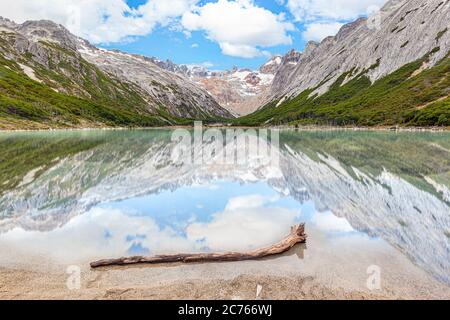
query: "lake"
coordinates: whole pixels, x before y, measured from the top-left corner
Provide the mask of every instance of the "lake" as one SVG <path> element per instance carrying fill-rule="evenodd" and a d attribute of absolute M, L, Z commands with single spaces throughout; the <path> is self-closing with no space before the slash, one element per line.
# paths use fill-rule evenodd
<path fill-rule="evenodd" d="M 229 268 L 234 276 L 257 268 L 262 273 L 298 272 L 316 276 L 327 282 L 360 288 L 371 285 L 365 280 L 379 273 L 386 284 L 395 287 L 417 280 L 446 288 L 450 287 L 450 132 L 388 132 L 331 130 L 327 131 L 266 130 L 245 132 L 243 140 L 218 129 L 199 135 L 191 130 L 147 130 L 23 132 L 0 134 L 0 268 L 32 269 L 44 266 L 88 265 L 93 260 L 126 256 L 197 252 L 246 251 L 275 243 L 288 234 L 291 225 L 306 222 L 307 243 L 282 256 Z"/>

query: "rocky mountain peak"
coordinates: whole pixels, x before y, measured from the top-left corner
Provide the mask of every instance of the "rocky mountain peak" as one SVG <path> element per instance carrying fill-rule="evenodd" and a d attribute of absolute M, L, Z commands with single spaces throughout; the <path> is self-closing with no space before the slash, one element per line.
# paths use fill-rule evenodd
<path fill-rule="evenodd" d="M 295 63 L 295 64 L 299 62 L 303 54 L 301 52 L 297 51 L 294 49 L 290 50 L 285 56 L 282 57 L 282 64 L 291 63 Z"/>
<path fill-rule="evenodd" d="M 230 112 L 220 106 L 209 93 L 186 78 L 182 77 L 174 72 L 175 66 L 171 71 L 170 61 L 165 62 L 165 68 L 160 67 L 157 60 L 118 51 L 100 49 L 92 45 L 87 41 L 72 34 L 63 26 L 47 20 L 33 21 L 27 21 L 22 24 L 16 24 L 6 19 L 1 19 L 0 24 L 9 29 L 8 36 L 0 31 L 0 38 L 9 44 L 0 48 L 0 54 L 10 60 L 19 61 L 24 73 L 33 80 L 45 83 L 58 92 L 86 99 L 90 99 L 106 94 L 111 100 L 120 95 L 128 95 L 139 100 L 140 106 L 147 113 L 158 116 L 161 109 L 167 114 L 182 118 L 191 118 L 218 117 L 229 118 L 233 116 Z M 45 74 L 37 70 L 46 68 L 52 78 L 47 79 Z M 67 79 L 63 84 L 54 79 Z M 108 90 L 115 90 L 114 94 L 109 94 Z"/>
<path fill-rule="evenodd" d="M 17 27 L 17 24 L 10 20 L 6 18 L 0 16 L 0 26 L 5 27 L 11 29 L 15 29 L 13 28 Z"/>
<path fill-rule="evenodd" d="M 319 47 L 319 43 L 315 41 L 309 41 L 306 45 L 304 50 L 303 53 L 306 56 L 310 55 L 315 49 Z"/>
<path fill-rule="evenodd" d="M 352 70 L 364 71 L 369 79 L 373 82 L 393 72 L 403 66 L 419 59 L 432 52 L 427 68 L 434 65 L 448 54 L 450 47 L 450 35 L 448 21 L 450 21 L 450 1 L 434 0 L 391 0 L 379 11 L 376 25 L 368 26 L 367 18 L 361 18 L 342 27 L 336 36 L 326 38 L 320 43 L 311 41 L 306 45 L 301 59 L 295 68 L 280 68 L 274 79 L 268 99 L 265 103 L 275 99 L 281 99 L 295 96 L 307 89 L 322 85 L 314 92 L 320 95 L 325 93 L 332 84 L 343 74 Z M 359 73 L 355 72 L 354 77 Z"/>
<path fill-rule="evenodd" d="M 292 64 L 298 61 L 298 52 L 293 50 L 289 53 L 290 58 L 283 57 L 279 55 L 273 56 L 263 65 L 257 70 L 235 66 L 229 70 L 217 71 L 212 71 L 201 65 L 178 65 L 169 60 L 164 61 L 156 58 L 145 58 L 161 68 L 172 72 L 193 82 L 211 94 L 221 106 L 227 109 L 234 114 L 239 115 L 244 115 L 252 112 L 256 110 L 260 104 L 260 100 L 266 91 L 270 86 L 275 75 L 278 71 L 284 60 L 288 59 Z"/>
<path fill-rule="evenodd" d="M 282 56 L 278 55 L 277 55 L 275 56 L 274 56 L 267 62 L 262 66 L 261 66 L 259 70 L 261 73 L 270 74 L 276 74 L 277 71 L 282 62 Z"/>
<path fill-rule="evenodd" d="M 264 97 L 265 93 L 271 85 L 276 73 L 282 65 L 284 57 L 277 55 L 271 58 L 257 70 L 252 70 L 248 68 L 244 68 L 234 67 L 230 70 L 214 72 L 209 71 L 202 73 L 190 74 L 191 79 L 204 88 L 215 97 L 219 104 L 228 109 L 232 112 L 239 115 L 246 115 L 256 110 L 261 103 L 261 99 Z M 295 61 L 296 52 L 292 51 L 291 61 Z"/>
<path fill-rule="evenodd" d="M 45 41 L 56 42 L 65 48 L 69 48 L 73 50 L 77 50 L 78 38 L 74 35 L 69 32 L 64 26 L 55 23 L 49 20 L 41 20 L 37 21 L 27 21 L 22 24 L 18 25 L 16 29 L 19 33 L 31 39 L 41 41 Z"/>

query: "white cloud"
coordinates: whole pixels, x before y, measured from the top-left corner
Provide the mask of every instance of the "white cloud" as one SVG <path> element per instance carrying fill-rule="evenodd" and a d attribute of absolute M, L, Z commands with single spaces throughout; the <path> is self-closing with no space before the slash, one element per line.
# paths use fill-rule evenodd
<path fill-rule="evenodd" d="M 63 263 L 74 263 L 85 262 L 105 257 L 112 257 L 126 255 L 134 242 L 128 240 L 129 237 L 144 236 L 138 243 L 152 254 L 160 252 L 171 253 L 188 251 L 192 250 L 192 244 L 169 228 L 161 229 L 153 219 L 146 217 L 130 216 L 118 210 L 97 208 L 74 218 L 64 225 L 49 232 L 27 231 L 20 228 L 16 228 L 0 236 L 0 245 L 4 248 L 9 248 L 18 254 L 8 258 L 18 260 L 22 257 L 37 255 L 49 257 Z"/>
<path fill-rule="evenodd" d="M 342 23 L 336 22 L 331 22 L 329 23 L 313 23 L 306 25 L 306 29 L 303 33 L 303 37 L 308 40 L 320 41 L 327 37 L 328 36 L 332 36 L 336 34 L 343 25 Z"/>
<path fill-rule="evenodd" d="M 199 65 L 205 68 L 210 68 L 214 67 L 214 64 L 212 63 L 213 62 L 207 61 L 202 63 Z M 214 187 L 209 188 L 212 189 L 214 189 Z"/>
<path fill-rule="evenodd" d="M 287 6 L 296 19 L 297 20 L 303 22 L 313 21 L 326 19 L 343 20 L 352 20 L 362 15 L 366 15 L 369 11 L 369 10 L 375 6 L 382 7 L 388 0 L 288 0 Z"/>
<path fill-rule="evenodd" d="M 297 21 L 305 24 L 305 30 L 302 37 L 308 40 L 313 40 L 320 41 L 326 37 L 335 35 L 343 24 L 343 22 L 350 22 L 361 16 L 366 16 L 372 14 L 375 8 L 380 9 L 388 0 L 288 0 L 286 4 L 289 10 Z"/>
<path fill-rule="evenodd" d="M 296 223 L 299 212 L 285 208 L 272 206 L 266 206 L 276 199 L 259 195 L 249 195 L 230 199 L 224 211 L 216 214 L 211 222 L 205 223 L 194 223 L 188 226 L 186 232 L 188 239 L 196 242 L 203 240 L 204 245 L 213 251 L 240 251 L 258 248 L 270 245 L 279 241 L 285 236 L 290 227 Z"/>
<path fill-rule="evenodd" d="M 209 69 L 215 66 L 214 63 L 213 63 L 209 61 L 205 61 L 205 62 L 190 64 L 185 65 L 190 68 L 202 68 Z M 218 186 L 214 185 L 210 185 L 206 187 L 210 190 L 217 190 L 218 188 Z M 200 186 L 198 187 L 202 187 L 204 186 Z"/>
<path fill-rule="evenodd" d="M 262 55 L 260 51 L 260 50 L 255 47 L 250 45 L 240 44 L 234 44 L 226 42 L 222 43 L 219 43 L 223 54 L 236 57 L 248 58 L 252 58 L 257 57 Z"/>
<path fill-rule="evenodd" d="M 137 36 L 144 36 L 151 33 L 157 25 L 167 26 L 174 30 L 182 31 L 188 34 L 193 31 L 204 31 L 209 39 L 218 43 L 223 53 L 230 56 L 250 58 L 269 54 L 263 48 L 291 44 L 292 40 L 288 32 L 295 30 L 294 25 L 286 20 L 284 14 L 276 14 L 264 8 L 257 6 L 253 0 L 221 0 L 205 3 L 199 0 L 148 0 L 137 8 L 130 8 L 125 0 L 16 0 L 14 1 L 0 1 L 0 14 L 17 22 L 21 23 L 27 20 L 48 19 L 64 25 L 72 32 L 95 43 L 109 43 L 125 41 Z M 302 35 L 308 40 L 320 40 L 329 35 L 334 35 L 341 24 L 373 11 L 374 6 L 381 7 L 387 0 L 277 0 L 277 3 L 285 5 L 297 21 L 305 24 L 306 31 Z"/>
<path fill-rule="evenodd" d="M 268 54 L 260 48 L 293 43 L 288 31 L 294 30 L 293 24 L 286 22 L 283 14 L 278 15 L 266 9 L 259 7 L 251 0 L 220 0 L 199 6 L 200 0 L 149 0 L 136 8 L 131 8 L 125 0 L 16 0 L 11 2 L 5 1 L 0 1 L 0 14 L 19 23 L 30 20 L 48 19 L 65 26 L 73 33 L 95 43 L 111 43 L 124 41 L 149 34 L 158 26 L 168 26 L 170 30 L 181 31 L 187 34 L 193 31 L 204 31 L 209 39 L 218 42 L 224 54 L 234 56 L 250 58 Z"/>
<path fill-rule="evenodd" d="M 316 227 L 323 231 L 330 232 L 351 232 L 355 231 L 348 221 L 347 219 L 338 217 L 333 214 L 334 213 L 327 211 L 329 212 L 316 212 L 312 218 L 311 221 Z"/>
<path fill-rule="evenodd" d="M 270 47 L 285 44 L 291 44 L 292 40 L 287 31 L 294 31 L 294 26 L 285 20 L 284 15 L 277 15 L 270 11 L 255 5 L 253 1 L 249 0 L 219 0 L 218 2 L 208 3 L 184 14 L 180 23 L 189 31 L 204 31 L 209 39 L 213 41 L 218 42 L 224 54 L 237 57 L 252 58 L 266 54 L 259 48 Z"/>
<path fill-rule="evenodd" d="M 206 247 L 213 251 L 226 251 L 230 250 L 243 251 L 272 244 L 282 239 L 286 234 L 290 227 L 296 223 L 299 211 L 274 206 L 266 207 L 275 200 L 270 197 L 263 197 L 259 195 L 231 199 L 224 210 L 215 214 L 210 222 L 200 223 L 193 221 L 188 221 L 185 231 L 186 236 L 181 235 L 169 226 L 162 228 L 150 217 L 127 214 L 121 210 L 96 208 L 74 218 L 64 225 L 49 232 L 27 231 L 18 227 L 0 235 L 0 246 L 5 253 L 0 256 L 0 263 L 9 263 L 28 262 L 31 257 L 37 256 L 50 258 L 61 263 L 83 263 L 102 258 L 138 254 L 165 254 L 185 252 L 204 252 Z M 145 250 L 145 253 L 139 253 L 129 252 L 134 244 Z"/>
<path fill-rule="evenodd" d="M 118 42 L 134 36 L 140 36 L 148 34 L 158 25 L 165 25 L 190 10 L 191 6 L 195 4 L 200 0 L 150 0 L 135 9 L 129 7 L 125 0 L 17 0 L 13 1 L 0 1 L 0 14 L 19 23 L 29 20 L 47 19 L 62 24 L 75 34 L 96 43 Z"/>

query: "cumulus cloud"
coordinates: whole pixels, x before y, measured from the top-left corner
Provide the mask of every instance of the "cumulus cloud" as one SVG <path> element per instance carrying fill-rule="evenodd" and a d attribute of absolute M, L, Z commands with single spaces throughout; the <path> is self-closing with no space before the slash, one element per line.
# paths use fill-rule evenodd
<path fill-rule="evenodd" d="M 287 6 L 295 18 L 299 21 L 303 22 L 320 20 L 324 19 L 345 20 L 351 20 L 368 13 L 370 9 L 374 6 L 382 7 L 387 0 L 288 0 Z"/>
<path fill-rule="evenodd" d="M 328 23 L 313 23 L 306 25 L 306 29 L 303 33 L 304 38 L 309 40 L 320 41 L 327 37 L 331 35 L 335 35 L 343 25 L 342 23 L 336 22 L 332 22 Z"/>
<path fill-rule="evenodd" d="M 366 16 L 374 12 L 374 9 L 380 8 L 385 4 L 387 0 L 288 0 L 286 4 L 287 7 L 297 21 L 305 24 L 305 30 L 302 36 L 307 40 L 314 40 L 319 41 L 328 36 L 335 35 L 344 22 L 352 21 L 361 16 Z"/>
<path fill-rule="evenodd" d="M 208 249 L 215 251 L 225 251 L 232 250 L 243 251 L 271 244 L 278 241 L 286 235 L 286 231 L 297 221 L 299 212 L 281 207 L 269 206 L 276 198 L 255 195 L 230 199 L 224 210 L 213 215 L 211 221 L 203 223 L 192 221 L 184 221 L 188 224 L 181 234 L 176 228 L 168 226 L 162 227 L 151 217 L 128 214 L 120 210 L 112 209 L 94 208 L 82 215 L 77 216 L 61 227 L 48 232 L 32 231 L 27 231 L 19 227 L 0 235 L 0 246 L 5 249 L 5 255 L 1 257 L 3 262 L 16 263 L 35 255 L 49 257 L 59 262 L 67 264 L 85 262 L 106 257 L 140 254 L 166 254 L 184 252 L 202 252 Z"/>
<path fill-rule="evenodd" d="M 329 212 L 316 212 L 312 218 L 311 221 L 316 227 L 323 231 L 330 232 L 338 232 L 347 233 L 355 231 L 348 221 L 344 218 L 337 217 L 333 213 L 328 211 Z"/>
<path fill-rule="evenodd" d="M 158 25 L 166 25 L 174 19 L 178 18 L 200 0 L 149 0 L 144 4 L 136 8 L 130 8 L 125 0 L 36 0 L 32 1 L 26 0 L 16 0 L 12 2 L 0 1 L 0 14 L 19 23 L 29 20 L 47 19 L 62 24 L 75 34 L 96 43 L 103 43 L 123 41 L 131 37 L 147 35 Z"/>
<path fill-rule="evenodd" d="M 289 45 L 293 42 L 289 32 L 295 30 L 294 24 L 288 21 L 283 13 L 277 14 L 259 6 L 252 0 L 220 0 L 207 2 L 198 0 L 149 0 L 137 7 L 130 7 L 125 0 L 16 0 L 14 1 L 0 1 L 0 11 L 1 15 L 20 23 L 27 20 L 48 19 L 64 25 L 72 32 L 95 43 L 111 43 L 129 40 L 135 37 L 148 35 L 158 26 L 165 26 L 173 30 L 188 33 L 201 30 L 211 40 L 218 43 L 224 55 L 251 58 L 269 54 L 263 49 L 279 45 Z M 387 0 L 277 0 L 278 4 L 285 5 L 296 21 L 305 25 L 303 37 L 309 40 L 320 40 L 329 35 L 334 35 L 341 24 L 373 11 L 373 7 L 381 7 Z"/>
<path fill-rule="evenodd" d="M 299 211 L 275 206 L 269 206 L 277 199 L 270 197 L 266 197 L 259 195 L 250 195 L 230 199 L 224 211 L 215 214 L 211 222 L 205 223 L 194 223 L 189 225 L 186 230 L 187 238 L 198 243 L 200 240 L 208 248 L 213 251 L 240 251 L 258 248 L 264 246 L 270 245 L 278 241 L 285 236 L 287 230 L 296 223 L 299 215 Z"/>
<path fill-rule="evenodd" d="M 213 41 L 218 42 L 224 54 L 237 57 L 252 58 L 266 54 L 261 48 L 270 47 L 285 44 L 292 44 L 292 39 L 287 32 L 295 30 L 293 24 L 286 21 L 284 15 L 277 15 L 270 11 L 257 6 L 253 1 L 247 0 L 220 0 L 217 2 L 208 3 L 184 14 L 181 20 L 181 25 L 189 31 L 204 31 L 209 39 Z"/>
<path fill-rule="evenodd" d="M 0 1 L 0 11 L 2 15 L 19 23 L 29 20 L 48 19 L 66 26 L 71 32 L 94 43 L 111 43 L 125 41 L 135 37 L 148 35 L 158 26 L 167 26 L 174 30 L 182 31 L 188 33 L 194 31 L 204 31 L 208 38 L 218 43 L 225 55 L 250 58 L 267 54 L 261 48 L 269 47 L 283 44 L 292 44 L 292 39 L 287 33 L 295 28 L 292 23 L 286 22 L 282 14 L 278 15 L 266 9 L 259 7 L 251 0 L 221 0 L 204 4 L 199 0 L 148 0 L 143 4 L 135 8 L 130 7 L 125 0 L 17 0 L 12 2 Z"/>
<path fill-rule="evenodd" d="M 76 217 L 60 228 L 48 232 L 32 231 L 27 231 L 21 228 L 16 228 L 0 236 L 0 245 L 4 248 L 11 248 L 11 252 L 17 252 L 9 259 L 20 259 L 21 255 L 28 256 L 36 254 L 40 256 L 48 256 L 62 263 L 73 263 L 86 262 L 108 256 L 132 255 L 131 248 L 140 247 L 152 254 L 160 252 L 171 253 L 188 251 L 192 250 L 192 244 L 169 228 L 160 228 L 154 220 L 148 217 L 130 216 L 119 210 L 94 208 L 90 211 Z"/>

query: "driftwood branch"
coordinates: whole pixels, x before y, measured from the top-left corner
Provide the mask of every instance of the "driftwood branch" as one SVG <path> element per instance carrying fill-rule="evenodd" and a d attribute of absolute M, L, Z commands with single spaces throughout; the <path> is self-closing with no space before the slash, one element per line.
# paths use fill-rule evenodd
<path fill-rule="evenodd" d="M 227 253 L 210 253 L 190 254 L 160 255 L 152 257 L 144 257 L 140 256 L 115 259 L 102 260 L 90 263 L 91 268 L 96 268 L 110 266 L 122 266 L 136 264 L 157 264 L 180 263 L 193 263 L 216 262 L 227 262 L 259 259 L 274 255 L 278 255 L 288 251 L 297 244 L 306 242 L 305 225 L 301 224 L 292 227 L 289 235 L 284 239 L 278 243 L 266 248 L 264 248 L 250 252 L 244 253 L 231 252 Z"/>

